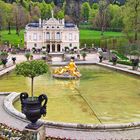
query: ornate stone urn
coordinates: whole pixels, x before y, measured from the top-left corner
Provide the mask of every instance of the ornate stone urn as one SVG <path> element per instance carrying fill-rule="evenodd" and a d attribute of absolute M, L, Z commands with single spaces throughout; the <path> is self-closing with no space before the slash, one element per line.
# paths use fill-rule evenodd
<path fill-rule="evenodd" d="M 101 54 L 99 57 L 99 62 L 101 63 L 103 59 L 103 56 Z"/>
<path fill-rule="evenodd" d="M 116 65 L 117 63 L 117 58 L 118 57 L 114 56 L 112 58 L 113 65 Z"/>
<path fill-rule="evenodd" d="M 32 122 L 30 123 L 32 124 L 30 124 L 25 128 L 33 129 L 37 129 L 39 128 L 41 124 L 35 122 L 39 121 L 37 120 L 40 119 L 42 115 L 45 116 L 46 114 L 46 106 L 48 99 L 46 95 L 44 94 L 43 94 L 38 97 L 28 97 L 28 94 L 25 92 L 20 94 L 21 106 L 22 104 L 21 108 L 22 112 L 23 113 L 25 114 L 27 119 Z"/>

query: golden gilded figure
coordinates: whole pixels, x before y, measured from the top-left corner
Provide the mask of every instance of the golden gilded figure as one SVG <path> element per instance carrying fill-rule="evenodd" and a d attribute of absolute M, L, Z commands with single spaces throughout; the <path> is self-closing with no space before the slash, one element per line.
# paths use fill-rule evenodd
<path fill-rule="evenodd" d="M 56 68 L 53 73 L 53 74 L 58 75 L 69 76 L 77 78 L 80 78 L 81 75 L 73 59 L 71 59 L 68 65 L 63 67 Z"/>

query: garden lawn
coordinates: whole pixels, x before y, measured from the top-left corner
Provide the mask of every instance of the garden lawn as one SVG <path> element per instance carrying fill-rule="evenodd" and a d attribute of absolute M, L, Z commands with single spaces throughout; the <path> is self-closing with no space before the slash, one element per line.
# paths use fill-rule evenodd
<path fill-rule="evenodd" d="M 11 34 L 8 34 L 8 30 L 3 30 L 1 33 L 2 37 L 2 41 L 5 42 L 9 41 L 10 43 L 11 44 L 15 46 L 18 46 L 18 44 L 23 47 L 24 43 L 24 30 L 21 30 L 20 32 L 20 36 L 17 35 L 15 30 L 11 30 Z M 102 36 L 101 37 L 101 33 L 100 31 L 92 30 L 82 30 L 81 28 L 80 33 L 80 40 L 85 39 L 94 39 L 92 40 L 96 39 L 100 39 Z M 105 38 L 112 37 L 124 37 L 125 35 L 123 33 L 119 32 L 114 32 L 106 31 L 108 32 L 104 32 L 104 36 Z"/>
<path fill-rule="evenodd" d="M 80 39 L 99 39 L 103 36 L 101 36 L 101 31 L 91 30 L 80 30 Z M 104 32 L 104 36 L 105 38 L 112 37 L 126 37 L 124 36 L 126 35 L 121 32 L 116 32 L 106 31 L 108 32 Z"/>
<path fill-rule="evenodd" d="M 20 35 L 19 36 L 17 35 L 15 30 L 11 30 L 11 34 L 8 34 L 8 30 L 4 30 L 1 32 L 1 36 L 2 42 L 9 42 L 9 43 L 13 45 L 11 46 L 18 46 L 18 44 L 23 47 L 24 43 L 24 30 L 22 30 L 20 31 Z"/>

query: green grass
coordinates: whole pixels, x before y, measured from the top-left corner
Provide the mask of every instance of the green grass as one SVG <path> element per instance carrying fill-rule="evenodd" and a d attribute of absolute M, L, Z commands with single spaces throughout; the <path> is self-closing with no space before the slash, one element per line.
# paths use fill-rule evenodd
<path fill-rule="evenodd" d="M 8 42 L 13 45 L 16 46 L 18 46 L 18 44 L 23 47 L 24 43 L 24 30 L 22 30 L 20 31 L 20 35 L 19 36 L 17 35 L 15 30 L 11 30 L 11 34 L 8 34 L 8 30 L 3 30 L 1 33 L 1 38 L 2 42 Z M 22 38 L 22 43 L 21 41 Z"/>
<path fill-rule="evenodd" d="M 6 42 L 9 41 L 9 43 L 15 46 L 18 46 L 18 44 L 23 47 L 24 45 L 24 30 L 21 30 L 20 32 L 20 36 L 17 35 L 15 30 L 11 30 L 11 34 L 8 34 L 8 30 L 4 30 L 1 32 L 1 36 L 2 42 Z M 80 33 L 80 40 L 84 39 L 87 40 L 85 39 L 90 40 L 94 40 L 102 38 L 101 33 L 100 31 L 90 30 L 82 30 L 81 28 Z M 104 38 L 117 37 L 121 37 L 124 36 L 122 37 L 126 36 L 122 33 L 120 32 L 114 32 L 106 31 L 108 32 L 104 32 L 104 36 L 103 36 Z M 21 41 L 22 38 L 22 43 Z"/>
<path fill-rule="evenodd" d="M 102 38 L 101 33 L 101 31 L 91 30 L 80 30 L 80 39 L 98 39 Z M 116 32 L 106 31 L 108 32 L 104 32 L 104 36 L 105 38 L 116 37 L 121 37 L 124 36 L 122 37 L 126 36 L 121 32 Z"/>

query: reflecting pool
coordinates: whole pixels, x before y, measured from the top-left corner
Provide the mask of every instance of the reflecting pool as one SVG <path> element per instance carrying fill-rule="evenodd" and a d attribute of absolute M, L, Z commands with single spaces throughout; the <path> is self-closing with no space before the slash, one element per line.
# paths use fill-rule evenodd
<path fill-rule="evenodd" d="M 47 114 L 45 118 L 41 118 L 43 119 L 62 122 L 79 123 L 124 123 L 131 122 L 140 121 L 140 79 L 132 76 L 120 73 L 104 68 L 96 66 L 79 66 L 80 72 L 83 74 L 79 80 L 60 80 L 54 79 L 48 74 L 43 75 L 35 78 L 34 88 L 35 94 L 37 96 L 42 93 L 46 93 L 49 99 L 47 107 Z M 8 91 L 21 92 L 25 91 L 30 92 L 30 79 L 20 76 L 16 76 L 15 71 L 0 78 L 0 92 L 5 91 L 4 92 Z M 18 100 L 14 105 L 20 111 L 20 103 Z"/>

